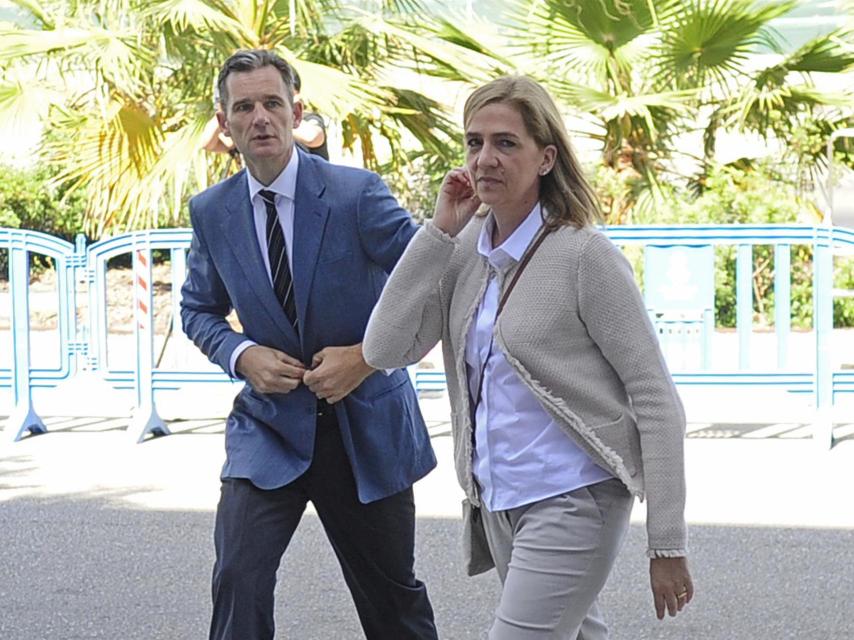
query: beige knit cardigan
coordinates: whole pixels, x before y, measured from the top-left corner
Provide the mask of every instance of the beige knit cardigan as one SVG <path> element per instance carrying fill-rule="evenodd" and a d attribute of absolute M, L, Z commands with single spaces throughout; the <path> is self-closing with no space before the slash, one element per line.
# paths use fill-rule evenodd
<path fill-rule="evenodd" d="M 627 260 L 605 235 L 594 228 L 562 227 L 547 236 L 522 273 L 494 329 L 495 345 L 566 434 L 599 464 L 621 480 L 634 495 L 647 500 L 648 555 L 653 558 L 686 556 L 684 452 L 685 414 Z M 418 362 L 441 340 L 451 408 L 456 470 L 460 484 L 472 506 L 480 504 L 472 472 L 472 420 L 464 357 L 466 336 L 488 281 L 488 264 L 475 247 L 485 218 L 475 218 L 453 239 L 428 222 L 415 235 L 390 278 L 369 323 L 363 345 L 366 361 L 375 368 L 394 368 Z M 511 281 L 516 264 L 497 274 L 501 291 Z"/>

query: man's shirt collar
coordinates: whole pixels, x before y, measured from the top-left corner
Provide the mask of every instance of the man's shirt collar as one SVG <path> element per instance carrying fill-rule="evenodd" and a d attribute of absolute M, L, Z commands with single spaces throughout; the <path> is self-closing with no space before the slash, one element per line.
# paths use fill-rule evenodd
<path fill-rule="evenodd" d="M 273 192 L 292 201 L 295 199 L 295 192 L 299 161 L 299 154 L 296 146 L 294 144 L 290 159 L 287 164 L 280 174 L 267 186 L 260 183 L 251 173 L 247 168 L 246 172 L 250 197 L 250 201 L 253 201 L 258 192 L 265 189 Z"/>

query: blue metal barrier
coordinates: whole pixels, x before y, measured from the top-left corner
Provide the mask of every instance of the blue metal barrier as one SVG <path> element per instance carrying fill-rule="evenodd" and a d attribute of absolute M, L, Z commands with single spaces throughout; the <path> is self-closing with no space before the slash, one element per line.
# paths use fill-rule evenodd
<path fill-rule="evenodd" d="M 715 258 L 713 245 L 687 246 L 662 245 L 646 244 L 644 250 L 643 276 L 648 285 L 644 287 L 644 300 L 661 344 L 662 349 L 672 368 L 709 370 L 712 335 L 714 331 L 714 296 Z"/>
<path fill-rule="evenodd" d="M 12 390 L 13 410 L 6 423 L 6 433 L 14 440 L 20 439 L 26 432 L 41 433 L 46 431 L 45 425 L 33 408 L 32 389 L 38 386 L 53 386 L 70 375 L 75 365 L 73 358 L 79 346 L 76 340 L 76 322 L 74 288 L 74 270 L 80 266 L 79 256 L 70 243 L 44 233 L 26 230 L 0 229 L 0 248 L 7 248 L 10 289 L 10 351 L 12 355 L 12 368 L 0 367 L 0 386 L 10 386 Z M 57 319 L 61 345 L 65 346 L 61 351 L 59 368 L 37 368 L 32 366 L 30 340 L 29 281 L 31 253 L 52 258 L 56 270 L 60 312 Z"/>
<path fill-rule="evenodd" d="M 157 412 L 158 394 L 198 384 L 235 384 L 226 373 L 209 368 L 162 369 L 155 358 L 154 293 L 151 272 L 153 250 L 169 251 L 171 266 L 171 335 L 183 340 L 178 309 L 191 233 L 188 229 L 141 231 L 104 240 L 86 247 L 80 237 L 75 246 L 48 235 L 32 231 L 0 229 L 0 249 L 9 251 L 11 368 L 0 362 L 0 388 L 11 388 L 13 409 L 6 425 L 6 435 L 15 441 L 27 433 L 44 433 L 46 426 L 33 407 L 32 388 L 54 387 L 80 371 L 93 372 L 114 389 L 134 391 L 134 407 L 128 432 L 133 441 L 141 441 L 148 434 L 168 434 L 168 428 Z M 689 369 L 674 366 L 674 378 L 680 386 L 758 386 L 812 394 L 817 414 L 815 438 L 829 447 L 831 434 L 828 412 L 839 394 L 854 393 L 854 372 L 832 370 L 829 339 L 832 331 L 833 255 L 838 250 L 854 251 L 854 231 L 838 227 L 801 225 L 689 225 L 609 227 L 606 232 L 617 245 L 662 248 L 736 246 L 736 275 L 738 366 L 734 371 L 710 370 L 710 312 L 705 303 L 698 308 L 702 314 L 698 324 L 690 318 L 661 320 L 662 333 L 673 322 L 679 339 L 696 339 L 688 330 L 704 332 L 698 344 L 702 351 L 701 365 Z M 38 253 L 53 260 L 57 272 L 58 326 L 61 349 L 58 367 L 37 367 L 31 361 L 29 298 L 29 255 Z M 813 247 L 815 359 L 809 370 L 790 370 L 788 352 L 791 301 L 790 270 L 792 246 L 801 244 Z M 774 245 L 775 328 L 777 347 L 776 366 L 752 367 L 749 358 L 752 329 L 752 254 L 754 245 Z M 134 360 L 129 363 L 113 364 L 108 354 L 107 281 L 108 262 L 115 257 L 131 254 L 134 271 Z M 419 369 L 409 372 L 418 391 L 442 391 L 445 387 L 444 371 Z M 78 322 L 78 300 L 84 285 L 88 288 L 89 320 Z"/>
<path fill-rule="evenodd" d="M 830 341 L 833 328 L 833 257 L 835 252 L 851 251 L 854 247 L 854 230 L 824 225 L 703 225 L 664 226 L 652 225 L 611 227 L 605 231 L 617 245 L 700 246 L 736 245 L 736 329 L 738 337 L 738 370 L 725 372 L 674 372 L 676 384 L 697 386 L 748 385 L 783 388 L 794 393 L 810 392 L 814 395 L 815 420 L 814 438 L 829 448 L 832 443 L 832 425 L 829 413 L 837 394 L 854 392 L 851 373 L 831 370 Z M 791 249 L 792 245 L 810 245 L 813 249 L 813 324 L 816 343 L 814 365 L 809 371 L 797 372 L 783 371 L 787 368 L 791 299 L 789 276 Z M 775 249 L 775 328 L 777 339 L 777 366 L 766 370 L 752 368 L 749 359 L 752 329 L 753 298 L 752 293 L 752 252 L 755 245 L 772 245 Z"/>
<path fill-rule="evenodd" d="M 186 274 L 186 256 L 193 233 L 188 229 L 166 229 L 134 232 L 92 244 L 87 250 L 87 262 L 90 281 L 91 339 L 92 350 L 89 355 L 89 366 L 116 388 L 132 388 L 135 393 L 135 403 L 128 431 L 131 438 L 140 443 L 148 434 L 165 435 L 169 433 L 168 428 L 157 412 L 155 398 L 157 391 L 178 390 L 184 385 L 200 383 L 233 383 L 228 375 L 218 370 L 165 370 L 155 365 L 154 290 L 152 276 L 152 252 L 156 250 L 169 251 L 171 268 L 171 321 L 170 334 L 182 340 L 179 308 L 180 300 L 180 286 Z M 135 359 L 132 368 L 111 366 L 108 353 L 107 300 L 107 266 L 110 259 L 132 253 L 134 292 L 134 315 Z"/>
<path fill-rule="evenodd" d="M 417 392 L 444 392 L 447 387 L 445 372 L 441 370 L 429 369 L 416 369 L 411 377 L 414 386 Z"/>

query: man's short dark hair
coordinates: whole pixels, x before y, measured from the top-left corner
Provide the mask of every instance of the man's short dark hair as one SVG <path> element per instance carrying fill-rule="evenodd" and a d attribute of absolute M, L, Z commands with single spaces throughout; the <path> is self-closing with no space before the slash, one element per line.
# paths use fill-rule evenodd
<path fill-rule="evenodd" d="M 229 75 L 235 72 L 248 72 L 268 66 L 276 68 L 280 73 L 285 85 L 290 101 L 293 102 L 294 88 L 294 70 L 287 62 L 271 50 L 259 49 L 241 50 L 236 52 L 225 61 L 218 75 L 217 86 L 218 100 L 223 110 L 227 109 L 228 97 L 226 82 Z"/>

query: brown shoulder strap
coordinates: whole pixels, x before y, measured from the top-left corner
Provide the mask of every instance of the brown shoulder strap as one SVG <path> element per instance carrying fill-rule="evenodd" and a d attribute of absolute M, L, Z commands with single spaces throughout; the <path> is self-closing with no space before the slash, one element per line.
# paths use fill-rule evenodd
<path fill-rule="evenodd" d="M 496 323 L 505 304 L 517 282 L 521 274 L 537 249 L 552 229 L 545 228 L 525 252 L 513 277 L 501 297 L 495 318 Z M 485 369 L 492 352 L 492 341 L 490 341 L 489 351 L 481 366 L 478 388 L 472 406 L 472 425 L 475 421 L 475 412 L 481 400 L 483 388 L 483 381 L 485 373 Z M 472 430 L 472 439 L 474 439 L 474 430 Z"/>

